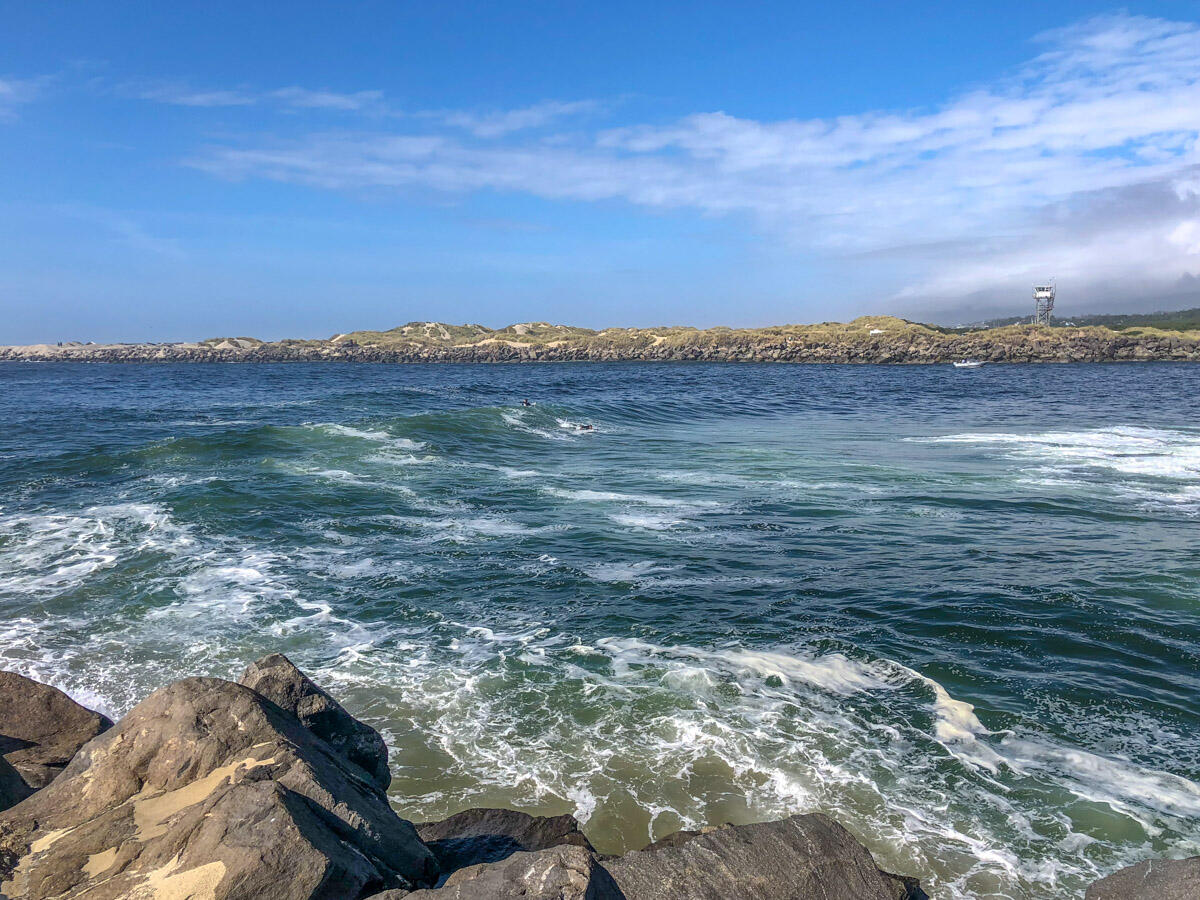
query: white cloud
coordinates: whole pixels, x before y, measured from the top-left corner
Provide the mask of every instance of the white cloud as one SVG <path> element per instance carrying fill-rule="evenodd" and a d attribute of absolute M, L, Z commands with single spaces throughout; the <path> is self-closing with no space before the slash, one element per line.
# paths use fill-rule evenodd
<path fill-rule="evenodd" d="M 547 104 L 493 115 L 440 114 L 441 123 L 468 131 L 468 136 L 434 134 L 323 133 L 271 146 L 222 146 L 208 149 L 192 163 L 222 176 L 268 178 L 336 189 L 421 187 L 457 193 L 487 189 L 582 201 L 620 199 L 643 206 L 750 216 L 798 248 L 860 267 L 874 258 L 892 260 L 881 287 L 902 298 L 949 296 L 1009 287 L 1049 271 L 1087 280 L 1143 277 L 1174 279 L 1197 268 L 1190 228 L 1200 213 L 1200 26 L 1122 15 L 1096 18 L 1036 37 L 1042 51 L 1012 76 L 925 110 L 871 111 L 829 119 L 753 120 L 718 111 L 694 114 L 670 124 L 614 128 L 582 137 L 576 133 L 523 138 L 516 133 L 579 111 L 573 104 Z"/>
<path fill-rule="evenodd" d="M 35 99 L 43 87 L 45 79 L 24 79 L 0 78 L 0 120 L 12 117 L 17 107 Z"/>
<path fill-rule="evenodd" d="M 267 91 L 255 91 L 247 89 L 221 90 L 200 90 L 177 84 L 156 84 L 154 85 L 126 86 L 122 91 L 142 100 L 182 106 L 212 108 L 269 105 L 293 109 L 316 109 L 350 111 L 363 111 L 382 103 L 382 91 L 373 90 L 344 93 L 327 90 L 315 90 L 294 86 Z"/>
<path fill-rule="evenodd" d="M 209 108 L 254 105 L 258 98 L 246 92 L 234 90 L 196 90 L 180 85 L 161 85 L 138 88 L 132 91 L 138 99 L 174 105 Z"/>
<path fill-rule="evenodd" d="M 595 112 L 599 105 L 593 101 L 545 101 L 523 108 L 483 113 L 456 111 L 426 114 L 439 119 L 446 125 L 467 130 L 479 137 L 486 138 L 500 137 L 518 131 L 543 127 L 560 118 Z"/>
<path fill-rule="evenodd" d="M 342 110 L 347 111 L 360 111 L 380 104 L 383 99 L 383 92 L 376 90 L 361 91 L 350 93 L 342 93 L 325 90 L 311 90 L 294 86 L 271 91 L 267 96 L 285 105 L 297 108 Z"/>
<path fill-rule="evenodd" d="M 1179 247 L 1187 254 L 1193 256 L 1200 256 L 1200 219 L 1190 219 L 1179 223 L 1168 235 L 1168 240 Z"/>

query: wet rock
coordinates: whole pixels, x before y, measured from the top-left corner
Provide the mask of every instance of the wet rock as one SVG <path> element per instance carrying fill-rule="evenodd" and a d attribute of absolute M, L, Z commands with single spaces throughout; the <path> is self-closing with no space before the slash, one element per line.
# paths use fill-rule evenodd
<path fill-rule="evenodd" d="M 298 718 L 303 725 L 334 748 L 342 757 L 362 770 L 380 790 L 387 791 L 391 778 L 388 762 L 388 749 L 383 739 L 374 729 L 352 717 L 338 702 L 306 676 L 283 655 L 275 653 L 250 664 L 238 682 L 255 691 Z"/>
<path fill-rule="evenodd" d="M 115 727 L 85 745 L 55 781 L 0 817 L 0 892 L 15 900 L 43 900 L 63 896 L 87 900 L 112 900 L 129 897 L 203 897 L 209 900 L 282 900 L 354 898 L 389 888 L 410 888 L 434 883 L 438 866 L 409 823 L 396 816 L 378 787 L 290 714 L 247 687 L 212 678 L 190 678 L 161 689 L 139 704 Z"/>
<path fill-rule="evenodd" d="M 914 879 L 891 875 L 877 868 L 869 851 L 846 830 L 825 815 L 796 815 L 781 821 L 722 828 L 669 843 L 661 840 L 656 848 L 630 853 L 604 864 L 628 900 L 805 900 L 818 897 L 822 900 L 925 900 L 926 896 Z"/>
<path fill-rule="evenodd" d="M 50 783 L 85 743 L 112 726 L 112 722 L 102 714 L 88 710 L 57 689 L 9 671 L 0 671 L 0 753 L 20 775 L 29 788 L 38 789 Z"/>
<path fill-rule="evenodd" d="M 508 809 L 469 809 L 444 820 L 416 825 L 418 834 L 437 858 L 443 873 L 478 864 L 499 861 L 519 851 L 538 851 L 561 845 L 579 846 L 589 851 L 593 849 L 585 836 L 580 832 L 577 820 L 572 816 L 539 817 Z"/>
<path fill-rule="evenodd" d="M 608 872 L 596 860 L 593 854 L 583 847 L 563 845 L 536 852 L 517 852 L 499 862 L 468 867 L 454 872 L 442 887 L 435 890 L 419 890 L 409 894 L 407 900 L 519 900 L 622 900 L 622 893 Z"/>
<path fill-rule="evenodd" d="M 1200 897 L 1200 856 L 1179 860 L 1162 859 L 1145 861 L 1121 869 L 1111 875 L 1092 884 L 1086 891 L 1085 900 L 1195 900 Z"/>

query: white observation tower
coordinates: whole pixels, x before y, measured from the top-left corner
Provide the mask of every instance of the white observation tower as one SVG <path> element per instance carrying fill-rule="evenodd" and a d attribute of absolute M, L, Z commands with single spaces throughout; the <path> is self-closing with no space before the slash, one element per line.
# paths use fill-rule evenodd
<path fill-rule="evenodd" d="M 1035 305 L 1035 312 L 1032 324 L 1050 326 L 1056 291 L 1053 279 L 1049 283 L 1041 285 L 1035 285 L 1033 289 L 1033 297 Z"/>

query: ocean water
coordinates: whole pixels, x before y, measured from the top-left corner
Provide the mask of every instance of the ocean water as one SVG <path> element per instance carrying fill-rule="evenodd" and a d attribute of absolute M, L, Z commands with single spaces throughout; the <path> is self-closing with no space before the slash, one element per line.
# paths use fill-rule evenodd
<path fill-rule="evenodd" d="M 827 810 L 865 841 L 885 868 L 918 875 L 936 898 L 1078 897 L 1087 882 L 1141 857 L 1200 853 L 1200 368 L 1172 364 L 952 367 L 701 365 L 358 366 L 337 364 L 104 366 L 0 363 L 0 664 L 56 685 L 117 717 L 155 688 L 190 673 L 233 677 L 256 655 L 281 649 L 389 739 L 397 810 L 419 820 L 489 803 L 578 816 L 598 848 L 614 853 L 684 827 Z"/>

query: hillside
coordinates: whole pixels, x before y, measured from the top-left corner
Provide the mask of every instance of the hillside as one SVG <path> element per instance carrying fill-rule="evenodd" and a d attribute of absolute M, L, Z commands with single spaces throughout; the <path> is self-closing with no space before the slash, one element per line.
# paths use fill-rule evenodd
<path fill-rule="evenodd" d="M 0 360 L 128 362 L 148 361 L 255 362 L 320 360 L 374 362 L 670 361 L 889 363 L 942 363 L 967 357 L 993 362 L 1053 362 L 1147 360 L 1200 360 L 1200 329 L 1178 330 L 1150 327 L 1064 326 L 1049 328 L 1024 324 L 969 331 L 945 329 L 887 316 L 866 316 L 847 323 L 831 322 L 750 329 L 685 327 L 587 329 L 541 322 L 514 324 L 501 329 L 418 321 L 389 330 L 348 332 L 325 339 L 288 339 L 272 342 L 243 337 L 170 344 L 50 344 L 0 348 Z"/>
<path fill-rule="evenodd" d="M 1054 319 L 1052 327 L 1098 326 L 1120 331 L 1138 328 L 1153 328 L 1163 331 L 1183 332 L 1200 330 L 1200 307 L 1173 311 L 1162 311 L 1150 313 L 1066 315 Z M 977 330 L 984 330 L 1029 322 L 1029 315 L 988 320 L 979 324 L 959 327 L 947 330 L 962 333 Z"/>

